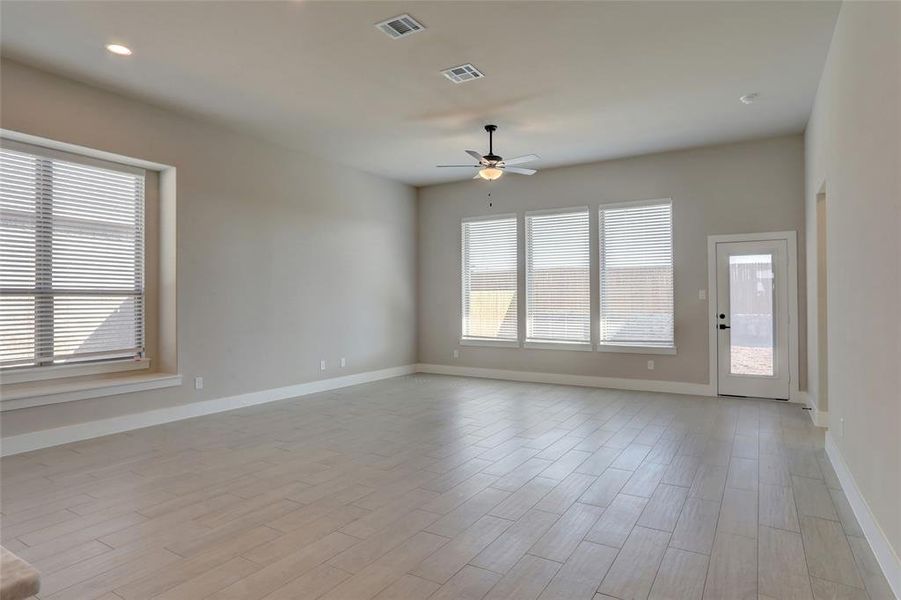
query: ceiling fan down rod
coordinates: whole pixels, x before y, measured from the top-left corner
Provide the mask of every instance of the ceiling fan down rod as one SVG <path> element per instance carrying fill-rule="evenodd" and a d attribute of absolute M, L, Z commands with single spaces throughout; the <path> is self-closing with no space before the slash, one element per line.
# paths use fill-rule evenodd
<path fill-rule="evenodd" d="M 500 157 L 495 156 L 493 152 L 493 132 L 497 130 L 497 125 L 489 124 L 485 125 L 485 129 L 489 134 L 489 152 L 486 156 L 487 160 L 499 161 Z"/>

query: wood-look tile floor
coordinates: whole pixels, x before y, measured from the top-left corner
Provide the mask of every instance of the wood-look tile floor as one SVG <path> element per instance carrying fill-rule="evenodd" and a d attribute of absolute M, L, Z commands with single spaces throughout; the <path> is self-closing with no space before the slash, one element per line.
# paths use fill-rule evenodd
<path fill-rule="evenodd" d="M 798 406 L 775 402 L 681 396 L 422 375 L 415 375 L 169 424 L 2 459 L 2 543 L 42 571 L 42 599 L 307 599 L 579 599 L 892 598 L 823 450 L 823 436 Z"/>

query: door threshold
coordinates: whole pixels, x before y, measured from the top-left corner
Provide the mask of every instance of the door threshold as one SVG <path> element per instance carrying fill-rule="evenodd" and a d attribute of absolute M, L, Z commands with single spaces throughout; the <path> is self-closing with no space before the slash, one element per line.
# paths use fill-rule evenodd
<path fill-rule="evenodd" d="M 740 395 L 728 394 L 718 393 L 717 395 L 718 397 L 739 398 L 750 399 L 769 400 L 787 402 L 790 400 L 787 398 L 779 398 L 763 397 Z"/>

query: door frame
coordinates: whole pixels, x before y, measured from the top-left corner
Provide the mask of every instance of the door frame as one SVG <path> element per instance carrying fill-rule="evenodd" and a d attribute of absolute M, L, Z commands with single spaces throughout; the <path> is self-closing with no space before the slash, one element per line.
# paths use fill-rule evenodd
<path fill-rule="evenodd" d="M 789 402 L 805 403 L 799 388 L 799 331 L 797 241 L 797 231 L 780 231 L 759 233 L 708 235 L 708 330 L 709 384 L 710 395 L 717 396 L 719 373 L 718 369 L 717 302 L 717 270 L 716 249 L 717 243 L 785 240 L 787 248 L 788 321 L 789 369 Z"/>

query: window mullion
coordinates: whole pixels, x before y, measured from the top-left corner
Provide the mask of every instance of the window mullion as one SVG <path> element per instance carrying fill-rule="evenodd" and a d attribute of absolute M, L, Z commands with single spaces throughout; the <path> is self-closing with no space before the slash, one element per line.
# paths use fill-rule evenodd
<path fill-rule="evenodd" d="M 52 364 L 54 355 L 54 308 L 52 266 L 53 247 L 52 230 L 53 200 L 53 161 L 41 158 L 36 163 L 36 180 L 35 203 L 36 208 L 35 237 L 35 364 L 40 365 Z"/>
<path fill-rule="evenodd" d="M 135 283 L 141 294 L 135 298 L 135 343 L 139 347 L 138 357 L 143 358 L 145 354 L 145 326 L 144 315 L 145 307 L 144 256 L 143 250 L 145 241 L 144 216 L 144 179 L 140 178 L 135 181 L 135 204 L 134 213 L 136 230 L 134 251 L 135 255 L 134 267 Z"/>

